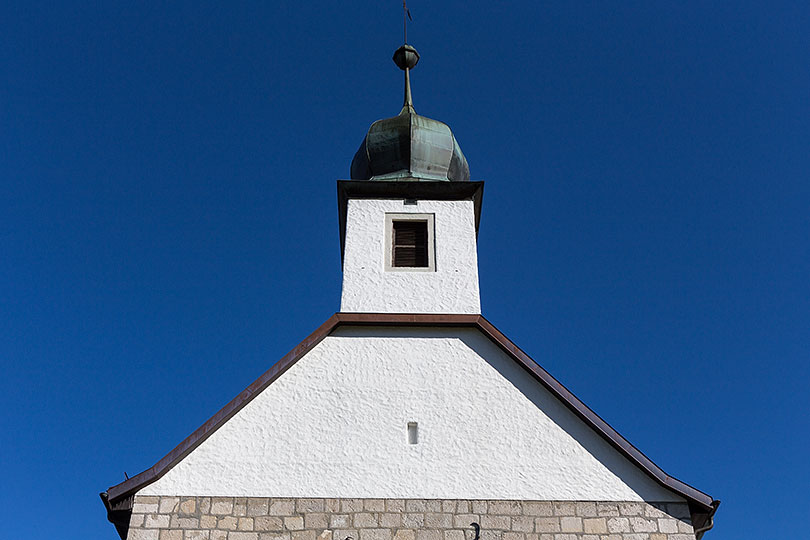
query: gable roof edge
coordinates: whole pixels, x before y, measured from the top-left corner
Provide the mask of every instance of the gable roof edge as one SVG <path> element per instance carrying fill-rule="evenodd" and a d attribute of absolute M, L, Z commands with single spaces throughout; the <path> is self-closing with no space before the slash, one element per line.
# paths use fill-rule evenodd
<path fill-rule="evenodd" d="M 158 480 L 300 359 L 339 326 L 374 326 L 473 327 L 478 329 L 521 366 L 578 417 L 593 429 L 615 449 L 662 486 L 686 499 L 689 504 L 694 528 L 707 530 L 719 502 L 707 494 L 669 475 L 628 441 L 481 315 L 460 314 L 335 313 L 317 329 L 295 347 L 178 445 L 150 468 L 110 488 L 101 494 L 109 515 L 112 509 L 131 504 L 134 493 Z"/>

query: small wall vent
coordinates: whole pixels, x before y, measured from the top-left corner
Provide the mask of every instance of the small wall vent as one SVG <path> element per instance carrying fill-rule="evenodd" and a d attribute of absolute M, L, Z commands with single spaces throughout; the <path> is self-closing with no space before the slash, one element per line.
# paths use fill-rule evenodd
<path fill-rule="evenodd" d="M 418 444 L 418 422 L 409 422 L 407 425 L 407 435 L 408 443 L 413 445 Z"/>

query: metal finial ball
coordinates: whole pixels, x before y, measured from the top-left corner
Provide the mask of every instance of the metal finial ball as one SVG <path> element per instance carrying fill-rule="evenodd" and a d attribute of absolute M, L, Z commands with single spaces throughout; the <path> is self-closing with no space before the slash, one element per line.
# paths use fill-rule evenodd
<path fill-rule="evenodd" d="M 408 69 L 413 69 L 419 61 L 419 55 L 415 48 L 407 44 L 404 44 L 396 50 L 393 56 L 393 60 L 399 68 L 403 70 Z"/>

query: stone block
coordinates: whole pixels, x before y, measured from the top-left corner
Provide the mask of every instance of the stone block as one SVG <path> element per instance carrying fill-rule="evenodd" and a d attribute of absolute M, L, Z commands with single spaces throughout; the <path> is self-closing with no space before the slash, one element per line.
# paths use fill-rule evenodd
<path fill-rule="evenodd" d="M 626 533 L 630 532 L 629 519 L 624 517 L 612 517 L 607 519 L 607 525 L 609 533 Z"/>
<path fill-rule="evenodd" d="M 598 516 L 608 517 L 612 517 L 619 516 L 619 511 L 617 503 L 605 502 L 597 502 L 596 504 Z"/>
<path fill-rule="evenodd" d="M 653 533 L 649 535 L 649 540 L 668 540 L 667 535 L 662 533 Z"/>
<path fill-rule="evenodd" d="M 228 532 L 228 540 L 258 540 L 258 532 Z"/>
<path fill-rule="evenodd" d="M 690 522 L 683 521 L 678 519 L 677 523 L 679 532 L 682 533 L 686 533 L 693 534 L 693 528 Z"/>
<path fill-rule="evenodd" d="M 210 531 L 206 530 L 184 530 L 184 540 L 210 540 Z"/>
<path fill-rule="evenodd" d="M 583 529 L 585 533 L 590 534 L 608 534 L 607 523 L 606 518 L 583 518 Z"/>
<path fill-rule="evenodd" d="M 427 501 L 422 499 L 410 499 L 405 501 L 406 505 L 406 512 L 425 512 L 427 508 Z"/>
<path fill-rule="evenodd" d="M 583 525 L 582 518 L 578 517 L 562 516 L 564 517 L 560 517 L 560 522 L 561 532 L 568 533 L 579 532 L 583 532 Z"/>
<path fill-rule="evenodd" d="M 471 511 L 471 503 L 465 500 L 457 501 L 456 510 L 455 512 L 458 514 L 469 514 Z"/>
<path fill-rule="evenodd" d="M 657 519 L 669 517 L 665 510 L 664 511 L 665 505 L 662 503 L 649 503 L 644 506 L 644 515 L 647 517 L 655 518 Z"/>
<path fill-rule="evenodd" d="M 427 529 L 421 529 L 416 531 L 416 540 L 443 540 L 443 536 L 442 531 Z"/>
<path fill-rule="evenodd" d="M 365 512 L 361 512 L 354 515 L 353 523 L 355 528 L 371 528 L 378 527 L 378 522 L 376 514 Z"/>
<path fill-rule="evenodd" d="M 559 516 L 576 516 L 576 503 L 572 502 L 554 502 L 554 515 Z"/>
<path fill-rule="evenodd" d="M 209 539 L 212 540 L 227 540 L 228 531 L 211 530 L 210 533 Z M 210 504 L 209 507 L 210 509 Z"/>
<path fill-rule="evenodd" d="M 525 540 L 525 536 L 524 533 L 514 532 L 508 531 L 510 532 L 504 532 L 502 539 L 505 540 Z"/>
<path fill-rule="evenodd" d="M 359 531 L 360 535 L 360 540 L 392 540 L 392 533 L 390 529 L 377 528 L 373 529 L 363 529 Z"/>
<path fill-rule="evenodd" d="M 143 514 L 132 514 L 130 518 L 130 529 L 138 528 L 142 528 L 143 526 L 145 515 Z"/>
<path fill-rule="evenodd" d="M 551 502 L 541 501 L 526 501 L 522 505 L 523 514 L 527 516 L 541 516 L 545 517 L 549 516 L 553 516 L 553 506 Z"/>
<path fill-rule="evenodd" d="M 397 512 L 393 513 L 384 513 L 380 514 L 379 519 L 380 526 L 386 528 L 398 528 L 402 526 L 402 514 Z"/>
<path fill-rule="evenodd" d="M 541 533 L 553 533 L 560 532 L 560 523 L 559 518 L 555 517 L 539 517 L 535 519 L 535 528 L 536 532 Z"/>
<path fill-rule="evenodd" d="M 330 498 L 324 500 L 325 508 L 326 513 L 335 513 L 340 512 L 340 500 L 335 498 Z"/>
<path fill-rule="evenodd" d="M 247 516 L 247 499 L 243 497 L 241 498 L 236 498 L 234 501 L 233 515 L 238 516 Z"/>
<path fill-rule="evenodd" d="M 488 510 L 488 502 L 485 500 L 475 500 L 471 501 L 471 510 L 473 514 L 486 514 Z"/>
<path fill-rule="evenodd" d="M 509 515 L 520 515 L 522 512 L 521 502 L 517 501 L 490 501 L 489 506 L 488 513 L 492 514 Z"/>
<path fill-rule="evenodd" d="M 502 540 L 503 531 L 497 530 L 482 530 L 480 533 L 480 540 Z"/>
<path fill-rule="evenodd" d="M 632 533 L 628 534 L 624 534 L 623 537 L 624 540 L 649 540 L 649 533 Z"/>
<path fill-rule="evenodd" d="M 642 503 L 628 502 L 622 502 L 618 504 L 620 515 L 627 516 L 639 516 L 643 514 L 643 507 Z"/>
<path fill-rule="evenodd" d="M 283 518 L 275 516 L 258 516 L 254 518 L 254 530 L 259 531 L 275 531 L 279 532 L 284 530 Z"/>
<path fill-rule="evenodd" d="M 311 530 L 302 530 L 300 531 L 293 531 L 291 534 L 291 540 L 315 540 L 315 531 Z"/>
<path fill-rule="evenodd" d="M 442 502 L 441 500 L 426 500 L 425 503 L 426 512 L 430 512 L 439 513 L 441 512 Z"/>
<path fill-rule="evenodd" d="M 347 514 L 331 514 L 329 517 L 329 525 L 332 529 L 339 528 L 350 528 L 352 524 L 352 519 L 351 515 Z"/>
<path fill-rule="evenodd" d="M 224 516 L 219 519 L 218 523 L 217 528 L 225 530 L 236 530 L 238 523 L 238 518 L 235 516 Z"/>
<path fill-rule="evenodd" d="M 180 514 L 195 514 L 197 510 L 197 503 L 196 498 L 183 498 L 180 503 L 178 510 Z"/>
<path fill-rule="evenodd" d="M 458 530 L 445 530 L 444 533 L 444 540 L 466 540 L 464 533 L 464 531 Z"/>
<path fill-rule="evenodd" d="M 133 513 L 146 514 L 157 513 L 159 510 L 159 498 L 155 497 L 149 497 L 150 502 L 145 501 L 141 499 L 146 499 L 146 497 L 141 498 L 136 496 L 132 511 Z M 150 501 L 154 498 L 154 502 Z"/>
<path fill-rule="evenodd" d="M 329 526 L 327 514 L 318 512 L 313 512 L 305 514 L 304 519 L 304 524 L 305 528 L 312 529 L 325 529 Z"/>
<path fill-rule="evenodd" d="M 210 514 L 221 515 L 231 514 L 233 511 L 233 499 L 229 498 L 214 497 L 212 498 Z"/>
<path fill-rule="evenodd" d="M 240 531 L 254 531 L 254 519 L 250 517 L 238 517 L 238 524 L 237 529 Z"/>
<path fill-rule="evenodd" d="M 180 497 L 161 497 L 159 504 L 159 512 L 167 514 L 176 512 L 180 501 Z"/>
<path fill-rule="evenodd" d="M 415 531 L 411 529 L 397 529 L 394 534 L 393 540 L 415 540 Z"/>
<path fill-rule="evenodd" d="M 649 533 L 658 531 L 657 524 L 657 520 L 644 518 L 645 517 L 634 517 L 629 517 L 631 528 L 633 532 L 644 532 Z"/>
<path fill-rule="evenodd" d="M 363 499 L 341 499 L 340 511 L 344 513 L 352 513 L 359 512 L 363 511 Z"/>
<path fill-rule="evenodd" d="M 183 530 L 161 530 L 159 534 L 159 540 L 183 540 Z"/>
<path fill-rule="evenodd" d="M 353 529 L 334 529 L 332 535 L 332 540 L 346 540 L 350 538 L 353 540 L 358 540 L 359 538 L 357 530 Z"/>
<path fill-rule="evenodd" d="M 200 497 L 199 502 L 200 512 L 203 514 L 210 514 L 211 502 L 211 497 Z"/>
<path fill-rule="evenodd" d="M 258 516 L 264 516 L 268 514 L 269 503 L 267 498 L 249 498 L 247 501 L 247 516 L 255 517 Z"/>
<path fill-rule="evenodd" d="M 364 502 L 364 510 L 371 512 L 385 512 L 385 503 L 384 499 L 366 499 Z"/>
<path fill-rule="evenodd" d="M 663 533 L 678 533 L 678 528 L 677 521 L 673 519 L 669 518 L 658 519 L 658 530 Z"/>
<path fill-rule="evenodd" d="M 199 519 L 199 527 L 206 529 L 212 529 L 216 528 L 218 519 L 216 516 L 210 515 L 202 515 Z"/>
<path fill-rule="evenodd" d="M 401 499 L 388 499 L 385 501 L 386 511 L 389 512 L 400 512 L 400 513 L 405 511 L 405 500 Z"/>
<path fill-rule="evenodd" d="M 270 499 L 268 502 L 268 515 L 275 516 L 289 516 L 294 513 L 295 503 L 292 499 Z"/>
<path fill-rule="evenodd" d="M 283 518 L 285 529 L 293 531 L 300 530 L 304 528 L 303 521 L 303 517 L 299 516 L 291 516 Z"/>
<path fill-rule="evenodd" d="M 429 528 L 444 529 L 452 528 L 453 525 L 452 514 L 434 513 L 425 513 L 425 527 Z"/>
<path fill-rule="evenodd" d="M 418 529 L 424 527 L 424 514 L 420 513 L 406 513 L 402 515 L 403 527 L 407 528 Z"/>
<path fill-rule="evenodd" d="M 168 528 L 170 524 L 170 515 L 164 514 L 152 514 L 145 516 L 144 525 L 145 528 Z"/>
<path fill-rule="evenodd" d="M 595 502 L 576 502 L 576 515 L 582 517 L 596 517 L 597 515 Z"/>
<path fill-rule="evenodd" d="M 441 509 L 442 513 L 455 513 L 457 504 L 457 501 L 453 500 L 441 500 Z"/>
<path fill-rule="evenodd" d="M 171 528 L 186 529 L 197 529 L 201 528 L 199 518 L 190 516 L 184 517 L 180 517 L 179 514 L 172 514 L 171 517 Z"/>
<path fill-rule="evenodd" d="M 296 512 L 300 513 L 317 512 L 325 512 L 325 503 L 324 499 L 316 499 L 296 499 Z"/>
<path fill-rule="evenodd" d="M 695 537 L 694 534 L 683 534 L 679 533 L 679 534 L 670 535 L 668 539 L 669 540 L 694 540 Z"/>
<path fill-rule="evenodd" d="M 159 540 L 159 529 L 131 529 L 127 537 L 127 540 Z"/>
<path fill-rule="evenodd" d="M 289 532 L 260 532 L 259 535 L 259 540 L 291 540 L 291 536 Z"/>
<path fill-rule="evenodd" d="M 534 517 L 530 516 L 513 516 L 511 519 L 511 531 L 516 532 L 527 533 L 534 532 Z"/>
<path fill-rule="evenodd" d="M 453 516 L 453 525 L 455 528 L 466 529 L 470 527 L 472 522 L 476 522 L 480 523 L 480 516 L 473 514 L 457 514 Z"/>
<path fill-rule="evenodd" d="M 484 529 L 488 529 L 509 530 L 511 527 L 511 519 L 509 516 L 489 515 L 490 514 L 481 516 L 480 526 Z"/>

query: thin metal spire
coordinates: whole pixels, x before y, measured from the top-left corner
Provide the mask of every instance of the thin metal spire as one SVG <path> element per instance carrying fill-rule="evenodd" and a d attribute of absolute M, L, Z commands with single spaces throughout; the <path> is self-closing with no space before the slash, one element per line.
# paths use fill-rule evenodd
<path fill-rule="evenodd" d="M 403 0 L 403 23 L 404 43 L 407 44 L 407 22 L 409 18 L 412 22 L 412 18 L 406 4 L 406 0 Z"/>
<path fill-rule="evenodd" d="M 411 92 L 409 72 L 419 62 L 419 55 L 415 48 L 405 43 L 394 52 L 393 59 L 397 66 L 405 72 L 405 86 L 403 107 L 400 114 L 411 113 L 415 113 Z"/>

